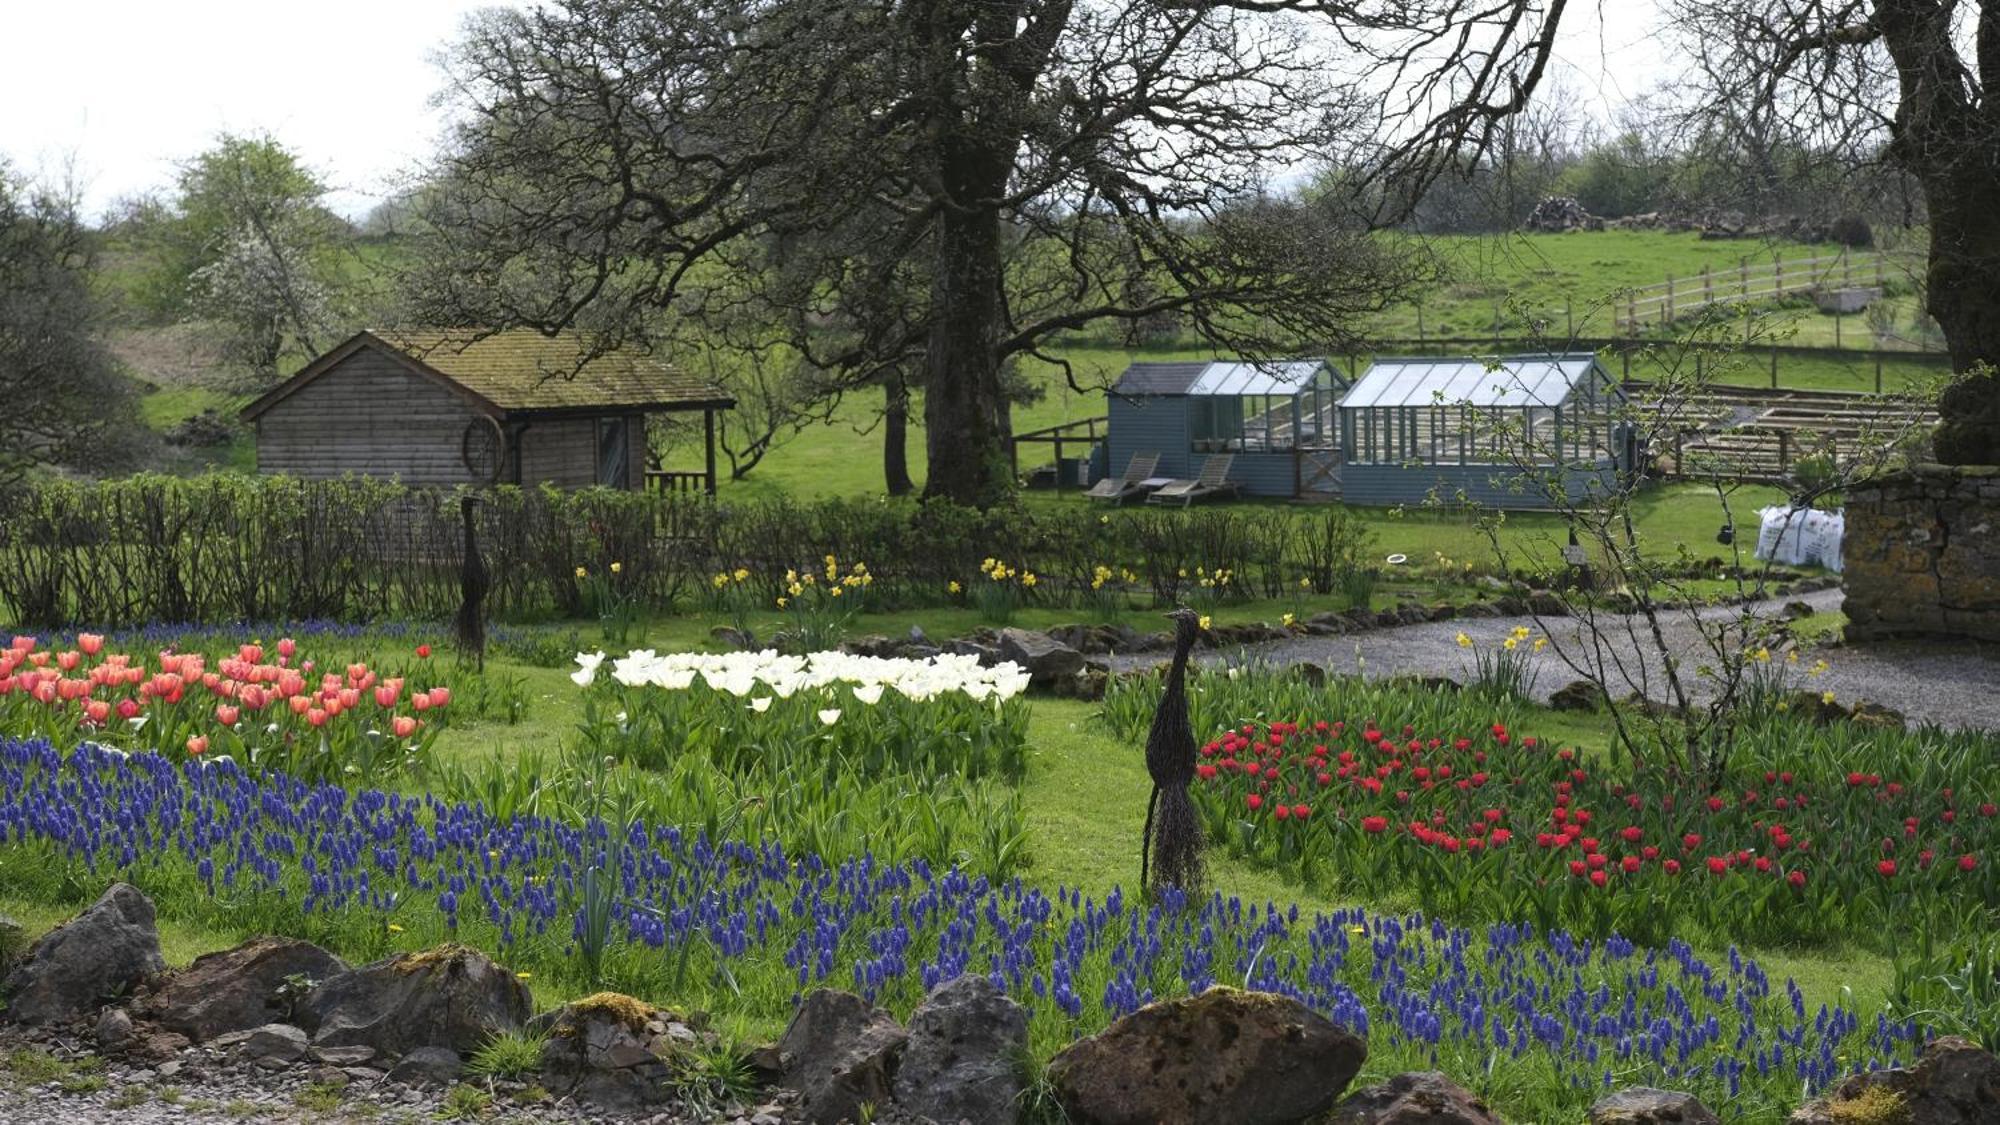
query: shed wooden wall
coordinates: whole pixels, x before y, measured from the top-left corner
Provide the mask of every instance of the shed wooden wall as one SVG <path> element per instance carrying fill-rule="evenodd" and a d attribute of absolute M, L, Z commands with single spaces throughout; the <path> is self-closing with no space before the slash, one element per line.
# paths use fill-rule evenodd
<path fill-rule="evenodd" d="M 403 364 L 371 348 L 362 348 L 317 379 L 284 398 L 255 420 L 258 472 L 322 480 L 352 474 L 399 478 L 408 484 L 450 486 L 472 482 L 462 460 L 463 432 L 475 413 L 469 403 L 449 389 L 409 371 Z"/>
<path fill-rule="evenodd" d="M 267 410 L 255 423 L 258 472 L 324 480 L 350 474 L 399 479 L 410 485 L 447 487 L 475 483 L 462 461 L 464 430 L 478 412 L 464 398 L 372 348 L 363 348 Z M 562 487 L 586 487 L 596 483 L 596 417 L 529 420 L 519 434 L 521 484 L 549 483 Z M 631 488 L 642 487 L 646 453 L 644 416 L 635 414 L 629 451 Z"/>
<path fill-rule="evenodd" d="M 1193 476 L 1198 458 L 1191 453 L 1186 398 L 1181 396 L 1124 397 L 1108 394 L 1107 417 L 1108 474 L 1114 476 L 1123 475 L 1134 453 L 1157 453 L 1160 457 L 1155 476 L 1185 478 Z"/>

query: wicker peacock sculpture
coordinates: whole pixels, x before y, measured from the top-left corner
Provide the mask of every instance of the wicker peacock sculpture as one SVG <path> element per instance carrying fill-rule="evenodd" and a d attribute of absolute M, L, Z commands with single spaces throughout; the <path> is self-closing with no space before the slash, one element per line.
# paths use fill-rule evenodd
<path fill-rule="evenodd" d="M 1168 615 L 1174 624 L 1175 650 L 1146 746 L 1146 763 L 1153 785 L 1146 818 L 1141 877 L 1141 884 L 1154 892 L 1172 886 L 1190 894 L 1198 890 L 1203 878 L 1201 826 L 1188 791 L 1196 772 L 1197 752 L 1188 709 L 1185 682 L 1188 662 L 1200 628 L 1198 615 L 1184 606 Z"/>
<path fill-rule="evenodd" d="M 479 671 L 483 672 L 485 643 L 484 602 L 491 582 L 479 553 L 476 530 L 476 497 L 466 496 L 461 499 L 461 512 L 463 528 L 463 564 L 461 580 L 462 601 L 455 622 L 457 640 L 461 656 L 470 656 L 476 661 Z"/>

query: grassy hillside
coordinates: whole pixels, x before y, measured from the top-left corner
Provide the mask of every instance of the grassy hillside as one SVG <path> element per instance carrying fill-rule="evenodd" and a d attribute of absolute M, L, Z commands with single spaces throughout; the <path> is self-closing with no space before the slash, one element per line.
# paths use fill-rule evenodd
<path fill-rule="evenodd" d="M 1747 259 L 1755 268 L 1780 255 L 1789 260 L 1838 251 L 1838 247 L 1737 241 L 1703 241 L 1693 233 L 1610 231 L 1430 239 L 1449 278 L 1421 303 L 1389 310 L 1367 329 L 1380 339 L 1416 338 L 1420 320 L 1424 338 L 1517 338 L 1532 333 L 1531 320 L 1551 339 L 1611 335 L 1611 305 L 1622 288 L 1699 275 L 1704 266 L 1723 276 Z M 745 495 L 780 493 L 804 497 L 867 494 L 881 490 L 880 394 L 866 391 L 849 394 L 831 420 L 788 439 L 728 492 Z M 130 329 L 120 338 L 120 353 L 146 389 L 143 406 L 147 422 L 162 433 L 206 409 L 231 413 L 250 397 L 242 387 L 220 379 L 188 325 Z M 1017 433 L 1104 413 L 1103 390 L 1135 359 L 1201 358 L 1214 353 L 1201 345 L 1132 352 L 1084 334 L 1051 349 L 1072 363 L 1074 387 L 1048 361 L 1024 360 L 1021 372 L 1044 390 L 1041 398 L 1014 411 Z M 1777 382 L 1784 387 L 1854 391 L 1875 390 L 1877 361 L 1853 353 L 1779 354 Z M 1832 346 L 1835 320 L 1801 301 L 1761 312 L 1760 336 L 1804 346 Z M 243 469 L 255 466 L 248 435 L 224 445 L 173 451 L 167 467 L 182 471 L 212 465 Z M 1755 386 L 1771 385 L 1769 352 L 1757 350 L 1724 361 L 1720 381 Z M 1938 372 L 1936 361 L 1914 358 L 1881 363 L 1881 386 L 1891 392 L 1924 382 Z M 372 285 L 395 267 L 396 246 L 374 239 L 356 251 L 352 267 Z M 105 285 L 114 294 L 130 292 L 142 275 L 139 264 L 115 250 L 106 256 Z M 1866 317 L 1850 315 L 1841 322 L 1840 341 L 1850 349 L 1872 345 Z M 1913 297 L 1891 299 L 1889 321 L 1910 336 Z M 921 481 L 925 437 L 919 411 L 909 438 L 910 460 Z M 676 468 L 699 464 L 699 444 L 686 444 L 672 455 Z M 1045 446 L 1024 457 L 1023 467 L 1048 460 Z M 1653 375 L 1642 358 L 1630 370 L 1635 378 Z"/>

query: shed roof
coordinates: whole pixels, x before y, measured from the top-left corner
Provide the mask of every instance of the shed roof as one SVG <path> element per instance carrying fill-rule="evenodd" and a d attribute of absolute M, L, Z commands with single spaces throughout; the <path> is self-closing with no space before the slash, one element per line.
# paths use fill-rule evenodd
<path fill-rule="evenodd" d="M 1261 361 L 1235 361 L 1135 362 L 1128 367 L 1112 388 L 1113 393 L 1127 396 L 1160 395 L 1232 396 L 1294 394 L 1308 386 L 1316 373 L 1332 368 L 1323 357 L 1291 360 Z M 1335 379 L 1345 382 L 1335 371 Z"/>
<path fill-rule="evenodd" d="M 372 347 L 400 359 L 420 374 L 447 383 L 488 413 L 499 415 L 581 414 L 608 409 L 643 411 L 727 409 L 735 402 L 718 386 L 634 349 L 620 349 L 586 360 L 587 346 L 575 333 L 551 337 L 526 329 L 483 334 L 472 329 L 365 330 L 317 358 L 296 375 L 243 409 L 243 418 L 255 418 L 297 390 L 328 373 L 359 349 Z"/>
<path fill-rule="evenodd" d="M 1385 358 L 1375 362 L 1341 399 L 1340 408 L 1423 406 L 1442 404 L 1488 407 L 1555 407 L 1566 401 L 1575 389 L 1602 369 L 1592 353 L 1569 353 L 1486 358 L 1456 357 Z"/>

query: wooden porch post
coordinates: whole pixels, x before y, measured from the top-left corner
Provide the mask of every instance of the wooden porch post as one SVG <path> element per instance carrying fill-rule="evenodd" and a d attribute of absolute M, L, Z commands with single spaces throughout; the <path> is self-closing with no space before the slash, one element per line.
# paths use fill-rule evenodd
<path fill-rule="evenodd" d="M 707 495 L 714 496 L 717 491 L 717 473 L 715 415 L 713 409 L 704 409 L 705 446 L 705 484 Z"/>

